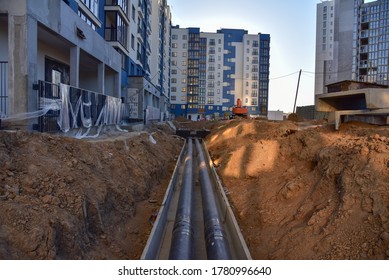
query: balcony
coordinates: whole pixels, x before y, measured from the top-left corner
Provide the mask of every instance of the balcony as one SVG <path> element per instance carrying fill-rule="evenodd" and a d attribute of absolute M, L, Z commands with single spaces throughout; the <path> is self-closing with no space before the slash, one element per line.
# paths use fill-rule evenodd
<path fill-rule="evenodd" d="M 111 6 L 111 7 L 115 7 L 117 6 L 121 8 L 122 12 L 126 15 L 127 15 L 128 7 L 128 0 L 106 0 L 105 5 L 106 7 Z"/>
<path fill-rule="evenodd" d="M 126 33 L 123 32 L 119 29 L 115 27 L 109 28 L 110 27 L 106 27 L 105 30 L 105 40 L 109 42 L 119 42 L 126 51 L 127 49 L 127 38 Z"/>

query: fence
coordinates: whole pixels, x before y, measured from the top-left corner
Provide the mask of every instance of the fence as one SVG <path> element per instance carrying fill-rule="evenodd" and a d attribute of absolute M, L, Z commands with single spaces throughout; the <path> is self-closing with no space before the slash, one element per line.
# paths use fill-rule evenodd
<path fill-rule="evenodd" d="M 8 113 L 8 62 L 6 62 L 0 61 L 0 117 L 2 116 L 6 116 Z"/>
<path fill-rule="evenodd" d="M 93 127 L 97 127 L 104 125 L 118 124 L 122 121 L 123 104 L 121 99 L 105 95 L 90 91 L 72 87 L 62 84 L 58 85 L 43 81 L 39 81 L 39 105 L 41 110 L 46 108 L 47 112 L 43 116 L 39 117 L 38 130 L 42 132 L 50 132 L 61 131 L 66 132 L 71 129 L 84 128 L 89 129 Z"/>

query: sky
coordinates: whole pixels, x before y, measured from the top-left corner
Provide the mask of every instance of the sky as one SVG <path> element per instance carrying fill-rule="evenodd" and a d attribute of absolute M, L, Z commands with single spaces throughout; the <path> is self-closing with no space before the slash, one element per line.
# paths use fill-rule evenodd
<path fill-rule="evenodd" d="M 287 113 L 293 110 L 300 68 L 302 71 L 297 101 L 297 106 L 314 105 L 315 44 L 316 40 L 316 5 L 322 1 L 316 0 L 208 0 L 167 0 L 171 8 L 173 26 L 179 24 L 181 28 L 194 27 L 199 27 L 201 32 L 215 32 L 221 28 L 244 29 L 250 34 L 270 34 L 271 38 L 270 51 L 270 74 L 269 97 L 269 110 L 280 110 Z"/>

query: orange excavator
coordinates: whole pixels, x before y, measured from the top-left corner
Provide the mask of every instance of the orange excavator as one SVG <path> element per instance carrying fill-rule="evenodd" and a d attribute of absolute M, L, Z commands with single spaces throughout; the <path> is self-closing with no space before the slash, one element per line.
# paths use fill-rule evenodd
<path fill-rule="evenodd" d="M 242 101 L 239 99 L 237 99 L 237 106 L 234 106 L 232 110 L 232 117 L 240 117 L 247 118 L 248 116 L 248 109 L 244 107 L 242 107 Z"/>

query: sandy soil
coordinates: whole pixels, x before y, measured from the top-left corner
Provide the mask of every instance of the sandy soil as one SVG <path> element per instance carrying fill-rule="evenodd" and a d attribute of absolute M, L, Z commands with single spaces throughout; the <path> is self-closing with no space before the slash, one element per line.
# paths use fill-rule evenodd
<path fill-rule="evenodd" d="M 139 259 L 152 226 L 149 220 L 158 209 L 183 142 L 172 135 L 167 127 L 162 126 L 143 133 L 116 133 L 93 140 L 80 140 L 53 135 L 18 131 L 14 132 L 0 131 L 0 259 Z"/>
<path fill-rule="evenodd" d="M 180 119 L 175 125 L 199 129 L 208 128 L 213 132 L 207 139 L 207 145 L 222 180 L 251 253 L 254 259 L 389 259 L 389 128 L 358 124 L 343 124 L 340 131 L 335 131 L 332 125 L 286 122 L 277 123 L 255 120 L 237 120 L 214 122 L 190 122 Z M 0 259 L 139 259 L 152 227 L 149 219 L 159 209 L 183 141 L 172 135 L 168 126 L 157 126 L 143 133 L 108 133 L 96 140 L 83 140 L 38 133 L 0 131 L 0 239 Z"/>
<path fill-rule="evenodd" d="M 334 131 L 333 125 L 311 127 L 307 124 L 297 125 L 291 122 L 274 123 L 262 121 L 242 120 L 226 122 L 213 131 L 208 139 L 207 144 L 214 162 L 228 192 L 244 236 L 254 259 L 389 259 L 389 128 L 357 124 L 343 124 L 339 132 Z"/>

